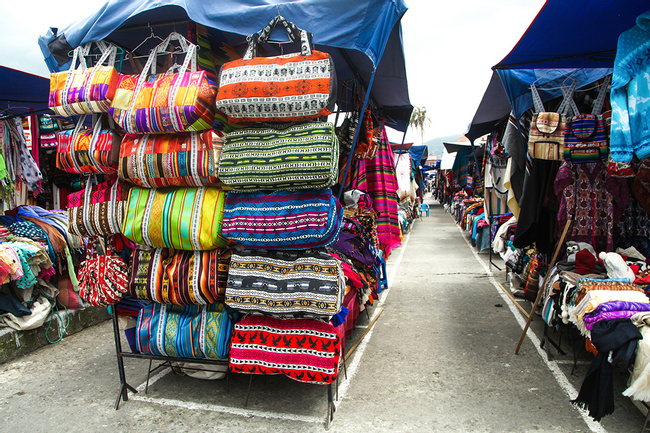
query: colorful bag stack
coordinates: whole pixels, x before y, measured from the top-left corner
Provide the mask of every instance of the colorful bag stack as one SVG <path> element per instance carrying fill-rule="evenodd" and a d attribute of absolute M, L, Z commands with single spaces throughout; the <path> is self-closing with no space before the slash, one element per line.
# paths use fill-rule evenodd
<path fill-rule="evenodd" d="M 226 199 L 222 235 L 236 244 L 231 259 L 225 295 L 227 306 L 249 315 L 235 326 L 230 361 L 230 371 L 252 374 L 283 374 L 295 380 L 314 383 L 332 383 L 337 377 L 342 344 L 331 319 L 341 313 L 345 284 L 340 262 L 323 248 L 337 241 L 344 212 L 331 190 L 338 177 L 339 148 L 333 124 L 318 120 L 328 114 L 336 87 L 334 69 L 328 54 L 314 51 L 308 34 L 278 15 L 260 34 L 249 36 L 249 46 L 244 59 L 223 64 L 216 106 L 234 124 L 248 122 L 247 126 L 227 134 L 219 167 L 219 179 L 231 189 Z M 266 42 L 275 24 L 282 24 L 293 42 L 302 42 L 302 53 L 276 57 L 255 57 L 258 43 Z M 311 346 L 301 348 L 308 341 Z"/>

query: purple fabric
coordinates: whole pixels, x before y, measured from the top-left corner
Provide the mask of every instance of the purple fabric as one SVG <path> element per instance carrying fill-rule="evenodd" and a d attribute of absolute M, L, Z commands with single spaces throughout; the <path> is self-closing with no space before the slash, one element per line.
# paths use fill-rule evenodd
<path fill-rule="evenodd" d="M 610 302 L 602 303 L 593 311 L 584 316 L 595 315 L 603 312 L 607 312 L 627 310 L 633 311 L 635 312 L 650 311 L 650 303 L 629 302 L 623 301 L 612 301 Z"/>
<path fill-rule="evenodd" d="M 587 317 L 587 315 L 584 316 L 583 321 L 587 330 L 591 330 L 595 323 L 606 320 L 623 319 L 628 319 L 634 315 L 638 313 L 638 311 L 622 310 L 618 310 L 620 311 L 603 312 L 596 315 Z"/>

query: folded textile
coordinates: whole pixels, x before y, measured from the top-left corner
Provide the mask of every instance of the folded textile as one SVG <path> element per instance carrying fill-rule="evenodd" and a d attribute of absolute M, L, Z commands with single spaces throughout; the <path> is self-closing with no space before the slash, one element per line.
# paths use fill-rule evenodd
<path fill-rule="evenodd" d="M 630 319 L 640 330 L 642 337 L 638 344 L 635 361 L 630 380 L 630 385 L 623 393 L 624 396 L 629 397 L 635 400 L 650 401 L 650 312 L 639 312 Z"/>

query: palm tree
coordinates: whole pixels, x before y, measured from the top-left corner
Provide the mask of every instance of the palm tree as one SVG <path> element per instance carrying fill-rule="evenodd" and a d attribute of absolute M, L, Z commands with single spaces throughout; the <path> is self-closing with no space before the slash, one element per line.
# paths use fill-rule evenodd
<path fill-rule="evenodd" d="M 424 144 L 423 136 L 425 127 L 431 125 L 431 119 L 427 117 L 426 111 L 426 107 L 420 107 L 414 106 L 409 123 L 409 126 L 413 127 L 420 130 L 422 144 Z"/>

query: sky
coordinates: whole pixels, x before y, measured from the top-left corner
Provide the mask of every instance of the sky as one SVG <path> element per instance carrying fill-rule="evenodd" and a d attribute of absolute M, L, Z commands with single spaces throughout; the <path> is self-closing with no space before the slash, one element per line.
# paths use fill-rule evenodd
<path fill-rule="evenodd" d="M 467 130 L 491 77 L 491 68 L 510 52 L 544 4 L 544 0 L 405 0 L 409 8 L 402 20 L 403 40 L 411 105 L 425 108 L 431 122 L 424 132 L 424 141 L 443 136 L 462 134 Z M 51 27 L 62 28 L 93 13 L 104 4 L 106 0 L 27 0 L 15 1 L 3 0 L 0 5 L 0 65 L 47 77 L 49 73 L 36 39 Z M 412 130 L 407 133 L 406 142 L 422 143 L 420 131 Z M 391 130 L 389 139 L 401 142 L 402 134 Z"/>

